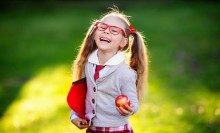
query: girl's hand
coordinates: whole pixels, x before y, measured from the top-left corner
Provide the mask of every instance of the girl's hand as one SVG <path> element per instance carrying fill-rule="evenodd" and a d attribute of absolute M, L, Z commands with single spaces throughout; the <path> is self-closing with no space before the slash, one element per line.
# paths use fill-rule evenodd
<path fill-rule="evenodd" d="M 89 127 L 88 123 L 86 119 L 78 118 L 76 118 L 71 121 L 74 125 L 80 129 L 88 128 Z"/>
<path fill-rule="evenodd" d="M 126 105 L 124 106 L 127 108 L 120 107 L 116 107 L 116 108 L 120 114 L 124 116 L 131 115 L 132 114 L 134 110 L 133 109 L 134 106 L 131 102 L 130 106 Z"/>

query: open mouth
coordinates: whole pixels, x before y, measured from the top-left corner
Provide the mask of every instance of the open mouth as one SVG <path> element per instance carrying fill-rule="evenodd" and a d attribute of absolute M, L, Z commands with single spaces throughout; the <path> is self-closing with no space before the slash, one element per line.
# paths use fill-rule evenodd
<path fill-rule="evenodd" d="M 112 41 L 106 38 L 102 37 L 101 36 L 100 41 L 103 41 L 109 43 Z"/>

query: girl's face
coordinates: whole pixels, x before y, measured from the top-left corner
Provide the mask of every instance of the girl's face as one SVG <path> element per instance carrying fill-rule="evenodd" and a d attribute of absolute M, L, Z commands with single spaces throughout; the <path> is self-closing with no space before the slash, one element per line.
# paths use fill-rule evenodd
<path fill-rule="evenodd" d="M 103 52 L 106 52 L 115 54 L 120 48 L 120 47 L 122 48 L 128 43 L 128 39 L 125 37 L 124 36 L 122 31 L 120 30 L 119 29 L 119 34 L 115 33 L 117 29 L 112 28 L 110 32 L 110 27 L 109 27 L 105 29 L 103 28 L 105 27 L 99 27 L 104 29 L 101 30 L 96 29 L 95 34 L 95 35 L 94 39 L 99 50 Z M 100 21 L 109 26 L 115 26 L 121 29 L 125 30 L 125 25 L 123 21 L 118 18 L 114 16 L 108 16 L 102 21 Z"/>

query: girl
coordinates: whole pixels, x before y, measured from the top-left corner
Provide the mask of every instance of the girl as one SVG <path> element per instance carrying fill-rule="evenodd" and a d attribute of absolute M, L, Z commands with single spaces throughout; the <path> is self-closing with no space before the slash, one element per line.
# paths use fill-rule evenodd
<path fill-rule="evenodd" d="M 134 133 L 129 123 L 128 118 L 138 111 L 138 101 L 142 99 L 144 92 L 144 83 L 146 82 L 147 72 L 147 53 L 142 35 L 132 27 L 128 20 L 127 16 L 121 13 L 117 9 L 113 9 L 98 21 L 94 21 L 89 29 L 80 49 L 79 53 L 73 65 L 74 76 L 76 80 L 86 77 L 87 81 L 86 113 L 87 120 L 80 118 L 71 110 L 71 122 L 80 129 L 87 128 L 86 133 Z M 130 106 L 126 105 L 126 108 L 116 107 L 115 102 L 115 98 L 121 94 L 125 95 L 129 98 L 131 103 Z M 128 56 L 125 56 L 125 52 Z"/>

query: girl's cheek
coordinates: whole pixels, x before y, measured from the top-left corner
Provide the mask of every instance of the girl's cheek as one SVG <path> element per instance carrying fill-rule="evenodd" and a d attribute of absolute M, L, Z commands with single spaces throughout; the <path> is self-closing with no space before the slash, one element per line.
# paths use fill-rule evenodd
<path fill-rule="evenodd" d="M 97 29 L 94 34 L 96 38 L 96 36 L 100 33 L 99 32 Z"/>
<path fill-rule="evenodd" d="M 121 37 L 117 36 L 115 36 L 112 38 L 115 42 L 119 42 L 117 43 L 121 42 L 122 38 L 121 40 Z"/>
<path fill-rule="evenodd" d="M 97 35 L 101 34 L 103 31 L 96 30 L 95 33 Z"/>
<path fill-rule="evenodd" d="M 94 40 L 98 40 L 99 38 L 99 36 L 97 32 L 96 32 L 94 36 Z"/>

